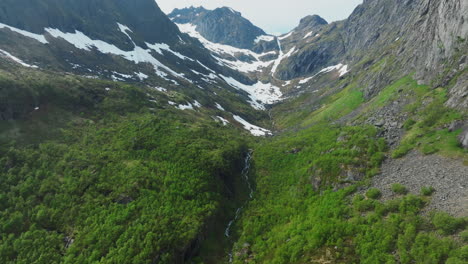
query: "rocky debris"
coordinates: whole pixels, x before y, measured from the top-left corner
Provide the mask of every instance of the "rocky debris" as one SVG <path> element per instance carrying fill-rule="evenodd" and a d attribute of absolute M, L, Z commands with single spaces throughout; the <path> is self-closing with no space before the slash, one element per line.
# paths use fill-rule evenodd
<path fill-rule="evenodd" d="M 289 151 L 286 152 L 289 154 L 297 154 L 302 150 L 299 148 L 294 148 Z"/>
<path fill-rule="evenodd" d="M 63 239 L 65 246 L 66 250 L 67 249 L 74 243 L 74 239 L 71 237 L 67 236 Z"/>
<path fill-rule="evenodd" d="M 449 98 L 446 103 L 446 106 L 457 109 L 464 110 L 468 109 L 468 72 L 465 72 L 465 73 L 458 77 L 456 84 L 451 88 L 449 90 Z"/>
<path fill-rule="evenodd" d="M 131 197 L 127 195 L 123 194 L 119 195 L 119 196 L 116 201 L 119 204 L 123 204 L 123 205 L 131 203 L 134 199 Z"/>
<path fill-rule="evenodd" d="M 466 125 L 468 125 L 468 124 L 465 124 L 465 122 L 460 120 L 456 120 L 454 121 L 448 125 L 448 128 L 447 126 L 449 132 L 452 132 L 462 128 Z"/>
<path fill-rule="evenodd" d="M 379 136 L 384 137 L 387 143 L 390 147 L 394 147 L 397 145 L 404 134 L 403 125 L 407 118 L 407 114 L 402 111 L 404 106 L 408 103 L 405 99 L 401 99 L 389 104 L 378 110 L 369 117 L 367 119 L 365 122 L 367 124 L 373 125 L 380 129 Z"/>
<path fill-rule="evenodd" d="M 395 183 L 399 183 L 407 187 L 410 192 L 414 194 L 419 194 L 422 187 L 434 187 L 435 191 L 427 208 L 428 211 L 435 210 L 444 211 L 456 216 L 464 216 L 468 215 L 468 166 L 463 165 L 461 161 L 451 159 L 435 155 L 424 156 L 416 151 L 412 151 L 404 157 L 400 159 L 389 159 L 383 163 L 381 174 L 377 175 L 372 178 L 372 187 L 379 188 L 382 192 L 383 199 L 389 199 L 396 196 L 391 190 L 391 185 Z"/>
<path fill-rule="evenodd" d="M 239 258 L 244 258 L 248 257 L 251 252 L 250 247 L 252 246 L 248 243 L 244 243 L 241 249 L 235 253 L 236 257 Z"/>
<path fill-rule="evenodd" d="M 468 149 L 468 126 L 466 126 L 462 132 L 458 137 L 458 139 L 461 145 L 464 149 Z"/>

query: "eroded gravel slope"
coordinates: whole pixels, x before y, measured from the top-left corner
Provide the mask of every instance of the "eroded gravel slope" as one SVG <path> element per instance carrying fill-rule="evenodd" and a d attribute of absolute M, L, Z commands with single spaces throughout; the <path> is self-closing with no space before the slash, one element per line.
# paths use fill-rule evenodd
<path fill-rule="evenodd" d="M 372 180 L 372 186 L 378 188 L 382 191 L 383 199 L 387 199 L 392 198 L 394 194 L 391 190 L 391 185 L 395 183 L 400 183 L 406 186 L 411 193 L 418 194 L 423 186 L 433 186 L 436 190 L 432 197 L 431 203 L 428 205 L 427 210 L 438 210 L 447 212 L 455 216 L 468 216 L 468 166 L 464 166 L 462 162 L 435 155 L 425 156 L 416 151 L 413 151 L 401 159 L 388 159 L 382 166 L 382 173 L 376 176 Z"/>

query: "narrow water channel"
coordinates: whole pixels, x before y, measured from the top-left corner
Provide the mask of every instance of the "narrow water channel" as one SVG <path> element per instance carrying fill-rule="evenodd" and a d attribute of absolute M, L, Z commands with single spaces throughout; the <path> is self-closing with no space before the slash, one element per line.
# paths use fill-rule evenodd
<path fill-rule="evenodd" d="M 251 164 L 252 154 L 253 150 L 250 150 L 247 154 L 244 161 L 244 167 L 241 173 L 241 175 L 244 180 L 247 187 L 249 191 L 249 198 L 241 207 L 237 208 L 234 218 L 228 223 L 224 233 L 227 238 L 230 239 L 231 235 L 231 228 L 233 224 L 237 221 L 241 214 L 243 209 L 248 202 L 253 198 L 254 192 L 252 185 L 250 181 L 249 175 Z M 232 263 L 233 259 L 233 254 L 232 249 L 229 254 L 229 263 Z"/>

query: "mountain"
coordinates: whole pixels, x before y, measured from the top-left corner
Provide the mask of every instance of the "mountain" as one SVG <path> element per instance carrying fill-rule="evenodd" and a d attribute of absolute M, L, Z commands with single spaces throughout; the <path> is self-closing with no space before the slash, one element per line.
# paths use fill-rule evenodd
<path fill-rule="evenodd" d="M 268 35 L 261 29 L 242 16 L 241 13 L 227 7 L 217 8 L 213 10 L 207 10 L 201 7 L 197 8 L 191 6 L 190 8 L 176 9 L 168 15 L 171 20 L 178 24 L 191 24 L 195 26 L 196 31 L 200 33 L 203 37 L 212 42 L 232 46 L 241 49 L 249 49 L 259 53 L 277 48 L 274 43 L 270 43 L 274 38 Z"/>
<path fill-rule="evenodd" d="M 292 31 L 281 36 L 269 36 L 236 11 L 226 7 L 208 11 L 204 7 L 179 9 L 166 16 L 153 0 L 5 0 L 0 2 L 0 263 L 211 263 L 467 263 L 468 136 L 467 3 L 457 0 L 364 0 L 345 21 L 328 22 L 316 14 L 304 17 Z"/>

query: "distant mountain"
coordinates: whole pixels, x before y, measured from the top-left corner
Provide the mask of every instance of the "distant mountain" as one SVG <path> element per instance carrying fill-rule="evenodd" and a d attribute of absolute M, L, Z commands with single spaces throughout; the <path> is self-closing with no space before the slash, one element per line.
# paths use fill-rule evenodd
<path fill-rule="evenodd" d="M 229 45 L 237 48 L 254 50 L 259 53 L 269 50 L 273 50 L 277 47 L 273 37 L 269 36 L 261 29 L 242 16 L 241 13 L 236 11 L 231 8 L 227 7 L 218 8 L 213 10 L 208 10 L 201 7 L 189 7 L 191 8 L 176 9 L 168 15 L 171 20 L 178 24 L 191 24 L 196 26 L 196 30 L 205 38 L 211 42 Z M 265 42 L 270 44 L 265 44 Z"/>

